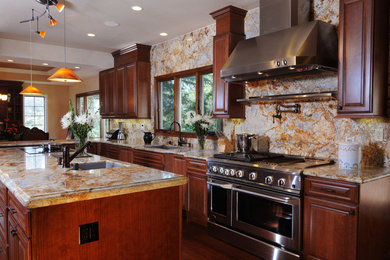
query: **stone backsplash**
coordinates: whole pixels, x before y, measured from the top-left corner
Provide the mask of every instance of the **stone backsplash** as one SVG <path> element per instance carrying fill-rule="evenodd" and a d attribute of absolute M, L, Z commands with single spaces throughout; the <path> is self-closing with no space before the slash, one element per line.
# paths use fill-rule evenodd
<path fill-rule="evenodd" d="M 378 155 L 382 156 L 383 160 L 376 160 L 390 167 L 390 146 L 388 142 L 390 135 L 390 121 L 386 119 L 344 119 L 336 118 L 337 110 L 337 100 L 301 103 L 301 114 L 283 114 L 282 120 L 276 119 L 274 123 L 272 116 L 275 112 L 275 104 L 256 104 L 246 107 L 246 120 L 223 120 L 223 130 L 226 136 L 232 138 L 239 133 L 248 132 L 269 137 L 270 143 L 270 151 L 275 152 L 295 154 L 318 157 L 337 158 L 338 143 L 346 140 L 346 138 L 354 137 L 356 142 L 360 142 L 365 146 L 363 150 L 366 158 L 374 158 Z M 168 41 L 152 46 L 151 55 L 152 70 L 151 71 L 152 79 L 156 76 L 204 66 L 212 64 L 212 58 L 213 54 L 212 45 L 215 32 L 215 24 L 212 24 Z M 264 95 L 268 95 L 309 92 L 331 90 L 337 90 L 337 73 L 322 73 L 316 75 L 258 81 L 250 83 L 246 89 L 246 97 Z M 339 0 L 312 0 L 312 18 L 331 23 L 338 26 L 339 18 Z M 142 144 L 143 134 L 139 127 L 143 122 L 147 130 L 153 131 L 154 118 L 151 120 L 114 120 L 114 124 L 120 121 L 125 121 L 125 127 L 129 132 L 129 140 Z M 247 38 L 259 36 L 259 7 L 248 11 L 245 24 Z M 379 128 L 384 128 L 385 142 L 373 142 L 373 132 Z M 205 148 L 216 149 L 216 142 L 207 139 Z M 152 80 L 152 103 L 154 92 L 154 80 Z M 196 138 L 189 141 L 196 145 Z M 160 138 L 155 142 L 167 142 Z"/>

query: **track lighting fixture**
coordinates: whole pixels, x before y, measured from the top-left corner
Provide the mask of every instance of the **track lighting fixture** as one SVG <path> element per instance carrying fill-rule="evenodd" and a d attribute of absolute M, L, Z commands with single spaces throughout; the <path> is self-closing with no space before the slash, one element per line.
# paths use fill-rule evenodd
<path fill-rule="evenodd" d="M 44 12 L 35 16 L 34 13 L 37 10 L 32 9 L 32 18 L 28 20 L 21 21 L 20 23 L 23 23 L 35 21 L 37 22 L 37 28 L 36 33 L 42 37 L 43 38 L 45 37 L 46 33 L 45 31 L 39 31 L 38 26 L 39 28 L 39 19 L 47 13 L 48 14 L 49 22 L 50 26 L 52 27 L 58 24 L 58 22 L 51 16 L 50 11 L 50 6 L 51 6 L 55 5 L 58 11 L 61 12 L 64 10 L 65 5 L 63 4 L 58 3 L 58 0 L 37 0 L 35 1 L 41 4 L 46 6 Z"/>

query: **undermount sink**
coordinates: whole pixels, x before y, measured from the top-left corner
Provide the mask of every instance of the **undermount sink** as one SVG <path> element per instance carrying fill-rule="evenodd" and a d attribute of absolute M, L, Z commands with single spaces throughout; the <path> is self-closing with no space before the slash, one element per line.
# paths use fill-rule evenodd
<path fill-rule="evenodd" d="M 73 170 L 87 170 L 102 169 L 119 167 L 123 167 L 123 165 L 121 164 L 116 163 L 107 161 L 100 161 L 100 162 L 82 163 L 74 163 L 73 166 Z"/>
<path fill-rule="evenodd" d="M 170 145 L 145 145 L 145 147 L 149 148 L 153 148 L 167 150 L 177 150 L 182 151 L 189 150 L 189 148 L 187 147 L 182 147 Z"/>

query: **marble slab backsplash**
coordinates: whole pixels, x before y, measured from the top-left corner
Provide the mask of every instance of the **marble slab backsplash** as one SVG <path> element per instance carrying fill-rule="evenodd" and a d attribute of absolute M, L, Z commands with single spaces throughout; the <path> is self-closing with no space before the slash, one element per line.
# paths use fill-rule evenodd
<path fill-rule="evenodd" d="M 270 151 L 276 152 L 337 159 L 338 143 L 343 142 L 350 137 L 355 137 L 355 141 L 363 143 L 363 160 L 366 165 L 375 164 L 390 166 L 390 121 L 386 119 L 346 119 L 336 118 L 337 112 L 337 100 L 328 101 L 299 103 L 301 107 L 301 114 L 283 114 L 281 120 L 276 119 L 274 124 L 272 116 L 275 111 L 275 104 L 258 104 L 246 107 L 246 119 L 223 120 L 223 130 L 226 136 L 234 140 L 235 134 L 248 132 L 269 137 L 270 143 Z M 173 39 L 152 46 L 151 55 L 151 73 L 152 79 L 157 76 L 204 66 L 212 64 L 213 54 L 213 37 L 215 33 L 215 23 Z M 338 79 L 336 73 L 322 73 L 313 75 L 266 80 L 250 83 L 246 89 L 246 97 L 255 96 L 337 90 Z M 311 18 L 331 23 L 338 27 L 339 19 L 339 0 L 312 0 Z M 124 125 L 128 132 L 128 139 L 138 144 L 143 144 L 143 133 L 139 127 L 143 122 L 147 130 L 153 132 L 154 118 L 150 120 L 113 120 L 116 126 L 119 121 L 124 121 Z M 259 35 L 259 7 L 248 11 L 245 21 L 246 38 L 251 38 Z M 375 142 L 373 137 L 374 129 L 383 128 L 385 138 L 383 142 Z M 157 137 L 154 143 L 166 143 L 170 140 L 177 144 L 177 138 L 169 138 Z M 207 140 L 205 145 L 206 149 L 218 149 L 215 141 Z M 193 145 L 197 147 L 197 139 L 188 139 Z M 154 80 L 152 80 L 152 103 L 154 99 Z"/>

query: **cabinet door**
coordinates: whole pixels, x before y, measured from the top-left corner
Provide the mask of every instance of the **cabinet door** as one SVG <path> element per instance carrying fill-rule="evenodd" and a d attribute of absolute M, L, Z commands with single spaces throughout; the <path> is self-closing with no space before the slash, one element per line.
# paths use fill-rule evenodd
<path fill-rule="evenodd" d="M 357 233 L 357 207 L 337 203 L 306 196 L 304 200 L 304 219 L 303 228 L 304 235 L 303 239 L 304 243 L 304 251 L 305 259 L 312 260 L 316 259 L 329 260 L 341 260 L 356 259 Z"/>
<path fill-rule="evenodd" d="M 387 86 L 385 82 L 387 77 L 386 61 L 388 49 L 386 36 L 387 34 L 387 21 L 388 17 L 386 4 L 387 0 L 340 0 L 339 47 L 339 73 L 338 114 L 359 117 L 381 116 L 385 113 L 384 104 Z"/>
<path fill-rule="evenodd" d="M 100 114 L 102 116 L 108 115 L 107 114 L 107 108 L 105 100 L 106 99 L 107 75 L 107 71 L 103 71 L 99 73 L 99 96 L 101 105 Z"/>
<path fill-rule="evenodd" d="M 119 117 L 123 116 L 124 112 L 124 97 L 125 77 L 125 67 L 120 67 L 115 69 L 115 83 L 114 104 L 114 115 L 118 117 Z"/>
<path fill-rule="evenodd" d="M 136 63 L 132 63 L 134 64 L 130 64 L 126 65 L 125 70 L 125 86 L 123 90 L 123 94 L 124 104 L 123 102 L 124 110 L 124 114 L 128 117 L 137 117 L 137 78 Z"/>
<path fill-rule="evenodd" d="M 227 59 L 229 54 L 229 39 L 228 35 L 218 36 L 214 37 L 213 49 L 214 55 L 214 66 L 213 75 L 214 79 L 213 96 L 214 101 L 213 112 L 216 115 L 224 115 L 228 113 L 228 84 L 221 78 L 220 71 Z"/>
<path fill-rule="evenodd" d="M 10 217 L 8 218 L 9 228 L 9 232 L 8 236 L 9 240 L 9 259 L 22 260 L 30 260 L 31 258 L 31 241 L 30 241 L 16 224 L 16 222 Z"/>
<path fill-rule="evenodd" d="M 184 157 L 182 156 L 178 156 L 174 155 L 172 158 L 172 172 L 186 176 L 187 176 L 186 169 L 186 161 Z M 184 184 L 182 188 L 183 192 L 183 210 L 188 210 L 188 189 L 187 184 L 185 186 Z"/>
<path fill-rule="evenodd" d="M 132 149 L 130 148 L 121 147 L 120 149 L 119 160 L 121 161 L 123 161 L 127 162 L 132 163 Z"/>

